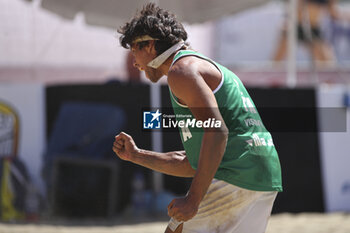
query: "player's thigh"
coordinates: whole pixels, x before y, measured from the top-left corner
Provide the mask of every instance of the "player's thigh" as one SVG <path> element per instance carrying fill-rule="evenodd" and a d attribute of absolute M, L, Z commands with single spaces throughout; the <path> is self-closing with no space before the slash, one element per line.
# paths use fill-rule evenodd
<path fill-rule="evenodd" d="M 270 217 L 272 208 L 277 194 L 277 192 L 266 192 L 266 194 L 262 195 L 251 207 L 249 211 L 247 212 L 245 216 L 239 224 L 231 231 L 229 232 L 236 233 L 264 233 L 266 229 L 267 224 Z"/>

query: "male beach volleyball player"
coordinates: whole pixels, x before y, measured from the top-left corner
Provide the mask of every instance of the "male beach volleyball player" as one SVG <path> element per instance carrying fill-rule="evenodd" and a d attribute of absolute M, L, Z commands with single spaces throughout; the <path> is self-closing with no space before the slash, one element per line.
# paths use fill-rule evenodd
<path fill-rule="evenodd" d="M 237 76 L 224 67 L 196 52 L 189 49 L 186 43 L 187 34 L 181 23 L 177 21 L 174 15 L 150 3 L 145 6 L 130 22 L 125 24 L 119 31 L 121 35 L 120 40 L 122 46 L 131 49 L 135 58 L 135 66 L 146 73 L 147 78 L 153 82 L 157 82 L 163 75 L 167 76 L 172 103 L 175 114 L 180 115 L 192 115 L 198 122 L 213 119 L 221 123 L 212 128 L 180 128 L 180 135 L 185 151 L 161 153 L 139 149 L 134 142 L 132 137 L 123 132 L 116 136 L 113 149 L 120 158 L 166 174 L 182 177 L 193 177 L 189 191 L 185 197 L 175 199 L 168 205 L 168 213 L 171 218 L 168 226 L 165 232 L 195 232 L 204 233 L 219 232 L 260 233 L 264 232 L 277 192 L 282 190 L 280 163 L 270 134 L 265 128 L 247 91 Z"/>

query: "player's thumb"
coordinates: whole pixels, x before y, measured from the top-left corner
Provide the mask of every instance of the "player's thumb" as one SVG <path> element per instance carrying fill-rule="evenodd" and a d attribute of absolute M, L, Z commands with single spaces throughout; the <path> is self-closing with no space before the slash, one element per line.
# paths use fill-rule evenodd
<path fill-rule="evenodd" d="M 172 210 L 175 200 L 176 199 L 172 200 L 168 206 L 168 214 L 171 218 L 173 214 L 173 210 Z"/>
<path fill-rule="evenodd" d="M 126 133 L 124 132 L 122 132 L 119 134 L 121 138 L 125 140 L 126 139 L 130 140 L 131 138 L 132 140 L 132 137 Z"/>
<path fill-rule="evenodd" d="M 125 141 L 126 138 L 127 140 L 127 135 L 126 137 L 127 134 L 123 132 L 121 132 L 116 136 L 115 137 L 116 140 L 120 140 Z"/>

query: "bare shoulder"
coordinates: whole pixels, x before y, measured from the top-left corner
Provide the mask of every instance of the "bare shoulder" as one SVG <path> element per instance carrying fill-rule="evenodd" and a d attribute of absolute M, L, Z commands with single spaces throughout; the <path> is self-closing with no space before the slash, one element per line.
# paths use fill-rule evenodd
<path fill-rule="evenodd" d="M 181 58 L 173 64 L 169 70 L 168 75 L 168 77 L 179 76 L 187 76 L 192 74 L 197 71 L 197 66 L 198 61 L 192 56 L 189 56 Z"/>
<path fill-rule="evenodd" d="M 185 104 L 189 107 L 193 107 L 206 106 L 208 96 L 212 93 L 210 87 L 206 83 L 201 73 L 203 67 L 203 63 L 198 59 L 192 56 L 187 56 L 189 57 L 184 57 L 177 61 L 170 69 L 168 73 L 168 84 L 172 92 L 179 100 L 183 104 Z"/>
<path fill-rule="evenodd" d="M 183 86 L 184 84 L 193 82 L 198 75 L 199 75 L 198 68 L 198 62 L 191 56 L 187 56 L 189 57 L 184 57 L 179 60 L 169 69 L 168 74 L 168 83 L 171 88 L 175 88 L 179 85 Z"/>

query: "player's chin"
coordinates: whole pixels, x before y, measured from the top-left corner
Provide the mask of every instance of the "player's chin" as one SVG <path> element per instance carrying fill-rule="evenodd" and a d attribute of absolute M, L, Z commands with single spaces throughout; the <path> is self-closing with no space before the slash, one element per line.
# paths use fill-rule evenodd
<path fill-rule="evenodd" d="M 153 83 L 157 83 L 159 79 L 151 79 L 149 80 Z"/>

